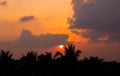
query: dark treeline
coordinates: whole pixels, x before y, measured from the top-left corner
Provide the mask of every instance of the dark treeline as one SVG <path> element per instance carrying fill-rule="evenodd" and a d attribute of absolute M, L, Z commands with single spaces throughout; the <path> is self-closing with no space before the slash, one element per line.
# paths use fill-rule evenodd
<path fill-rule="evenodd" d="M 120 63 L 115 61 L 107 62 L 102 59 L 101 59 L 97 57 L 91 57 L 87 58 L 85 57 L 84 59 L 78 60 L 78 58 L 81 53 L 81 51 L 79 50 L 75 50 L 75 46 L 73 45 L 69 45 L 64 47 L 65 51 L 64 55 L 59 52 L 55 52 L 57 53 L 53 56 L 52 56 L 51 52 L 48 52 L 44 54 L 38 55 L 37 54 L 37 53 L 32 51 L 27 53 L 27 54 L 22 56 L 19 60 L 16 60 L 12 58 L 12 54 L 9 51 L 5 51 L 1 50 L 0 53 L 0 76 L 120 76 Z"/>

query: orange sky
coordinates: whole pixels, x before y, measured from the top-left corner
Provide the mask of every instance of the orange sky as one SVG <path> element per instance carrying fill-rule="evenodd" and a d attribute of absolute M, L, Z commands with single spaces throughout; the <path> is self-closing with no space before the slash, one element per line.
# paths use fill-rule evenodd
<path fill-rule="evenodd" d="M 49 33 L 54 34 L 68 34 L 69 36 L 68 41 L 74 41 L 76 42 L 81 41 L 86 42 L 86 40 L 85 39 L 81 40 L 83 39 L 70 31 L 68 22 L 67 21 L 68 17 L 72 17 L 72 16 L 74 13 L 72 9 L 71 0 L 33 0 L 1 0 L 1 2 L 6 1 L 6 2 L 5 6 L 0 6 L 0 42 L 13 42 L 18 39 L 20 35 L 23 30 L 23 29 L 28 30 L 32 32 L 32 34 L 37 36 L 41 34 L 45 34 Z M 25 16 L 34 16 L 35 19 L 31 21 L 22 22 L 18 21 Z M 8 48 L 7 45 L 6 48 Z M 57 50 L 56 48 L 55 50 Z"/>
<path fill-rule="evenodd" d="M 7 41 L 12 40 L 12 41 L 17 39 L 19 36 L 22 30 L 25 29 L 32 31 L 33 34 L 36 35 L 50 33 L 56 34 L 54 33 L 65 34 L 69 34 L 69 40 L 72 41 L 73 39 L 72 37 L 74 36 L 75 41 L 79 41 L 77 36 L 74 34 L 68 29 L 69 25 L 67 22 L 68 17 L 71 17 L 73 14 L 74 13 L 72 9 L 71 0 L 34 0 L 36 1 L 30 0 L 7 0 L 7 3 L 5 7 L 0 7 L 0 31 L 1 29 L 0 36 L 0 41 Z M 25 22 L 21 23 L 20 24 L 19 19 L 25 16 L 29 16 L 32 15 L 36 18 L 35 19 L 34 21 Z"/>
<path fill-rule="evenodd" d="M 92 50 L 98 50 L 105 47 L 106 45 L 106 49 L 103 50 L 105 50 L 114 49 L 112 48 L 108 48 L 111 46 L 118 47 L 119 44 L 103 44 L 105 43 L 96 44 L 92 45 L 87 43 L 88 39 L 86 39 L 80 36 L 81 35 L 77 36 L 76 34 L 72 33 L 68 26 L 70 26 L 67 21 L 69 17 L 72 17 L 74 13 L 73 8 L 71 4 L 72 0 L 0 0 L 0 2 L 6 1 L 6 4 L 2 5 L 0 3 L 0 42 L 13 42 L 18 39 L 19 39 L 21 33 L 24 29 L 27 30 L 31 31 L 32 34 L 38 36 L 42 34 L 48 34 L 46 33 L 55 34 L 68 34 L 69 38 L 68 37 L 68 41 L 72 41 L 77 42 L 74 44 L 78 47 L 76 48 L 83 48 L 81 49 L 85 50 L 86 54 L 83 53 L 83 55 L 89 54 L 89 55 L 96 54 L 97 56 L 97 53 L 93 53 L 93 52 L 90 54 L 91 49 Z M 21 22 L 20 19 L 27 16 L 33 16 L 34 18 L 33 20 L 25 21 Z M 119 50 L 120 48 L 116 48 L 116 50 Z M 89 0 L 83 0 L 86 2 Z M 83 43 L 83 44 L 81 43 L 82 41 Z M 112 55 L 112 54 L 113 53 L 109 54 Z M 110 57 L 111 56 L 107 57 L 110 58 Z M 113 56 L 115 56 L 114 54 Z M 106 51 L 105 52 L 106 54 Z M 101 56 L 102 58 L 102 55 Z M 113 58 L 114 60 L 114 57 Z"/>

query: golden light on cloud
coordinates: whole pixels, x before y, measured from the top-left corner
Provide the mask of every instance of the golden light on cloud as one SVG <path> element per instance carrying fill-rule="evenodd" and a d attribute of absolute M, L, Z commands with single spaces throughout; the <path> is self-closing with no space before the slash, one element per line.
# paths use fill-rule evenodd
<path fill-rule="evenodd" d="M 86 3 L 89 1 L 87 0 L 82 0 Z"/>

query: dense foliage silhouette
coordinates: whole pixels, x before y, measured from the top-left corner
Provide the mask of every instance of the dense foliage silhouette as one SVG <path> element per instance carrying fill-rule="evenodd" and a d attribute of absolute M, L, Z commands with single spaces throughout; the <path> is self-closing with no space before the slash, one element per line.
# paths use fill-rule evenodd
<path fill-rule="evenodd" d="M 44 54 L 39 55 L 35 52 L 33 51 L 29 52 L 21 57 L 19 60 L 16 60 L 12 58 L 13 54 L 8 51 L 1 50 L 0 53 L 0 76 L 120 76 L 120 63 L 115 61 L 108 62 L 103 60 L 98 57 L 92 57 L 92 56 L 88 58 L 86 56 L 84 59 L 78 60 L 78 58 L 81 53 L 81 51 L 79 50 L 75 50 L 75 46 L 71 44 L 72 45 L 66 45 L 64 48 L 65 51 L 64 54 L 60 53 L 61 52 L 56 52 L 56 53 L 53 57 L 51 52 L 47 52 Z"/>

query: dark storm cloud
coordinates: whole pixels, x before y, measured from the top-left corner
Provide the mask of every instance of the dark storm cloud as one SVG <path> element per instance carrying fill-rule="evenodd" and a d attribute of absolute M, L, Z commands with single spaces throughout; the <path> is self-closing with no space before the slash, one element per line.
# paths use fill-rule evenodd
<path fill-rule="evenodd" d="M 0 4 L 1 5 L 3 6 L 7 4 L 7 2 L 5 1 L 1 1 Z"/>
<path fill-rule="evenodd" d="M 26 16 L 22 17 L 19 21 L 21 22 L 33 20 L 36 18 L 33 16 Z"/>
<path fill-rule="evenodd" d="M 27 30 L 23 30 L 21 34 L 19 39 L 16 41 L 15 42 L 13 47 L 22 48 L 47 48 L 55 46 L 60 44 L 67 43 L 69 42 L 67 42 L 68 36 L 69 35 L 63 34 L 48 34 L 36 36 L 32 35 L 32 33 L 31 32 Z"/>
<path fill-rule="evenodd" d="M 79 33 L 83 36 L 84 37 L 90 38 L 91 40 L 98 41 L 99 38 L 103 38 L 107 35 L 109 35 L 108 41 L 112 42 L 116 41 L 114 42 L 120 41 L 120 33 L 119 35 L 120 31 L 120 8 L 119 10 L 120 4 L 120 0 L 88 0 L 88 2 L 84 3 L 83 0 L 72 0 L 74 13 L 73 18 L 69 18 L 68 21 L 70 23 L 70 27 L 69 27 L 72 31 L 72 32 L 76 33 L 78 34 L 79 32 L 74 31 L 72 30 L 76 30 L 85 29 L 86 31 L 86 32 Z"/>

